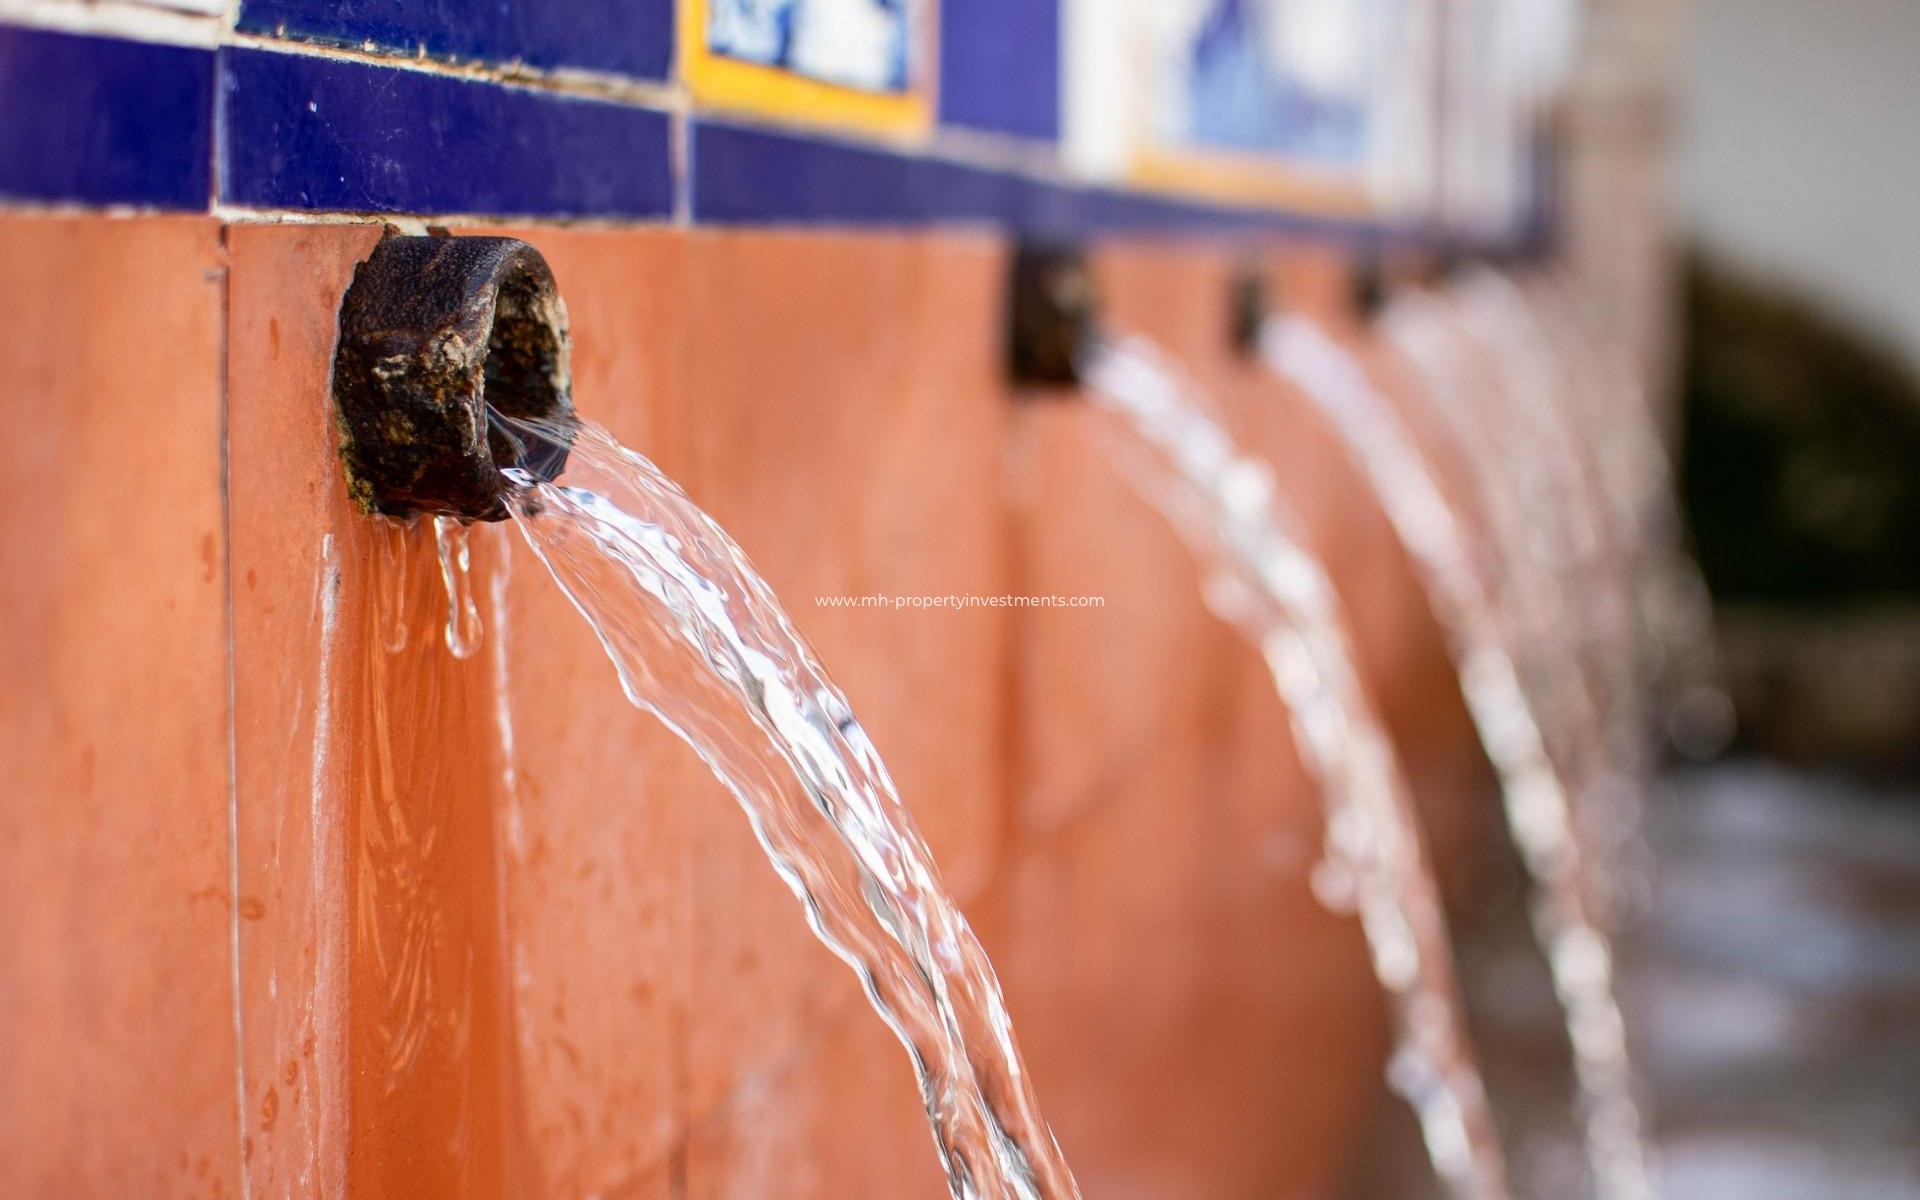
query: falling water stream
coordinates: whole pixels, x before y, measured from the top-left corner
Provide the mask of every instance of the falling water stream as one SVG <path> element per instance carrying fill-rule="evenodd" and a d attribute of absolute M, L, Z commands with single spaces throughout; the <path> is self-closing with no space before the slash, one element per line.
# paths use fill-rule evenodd
<path fill-rule="evenodd" d="M 1471 473 L 1477 489 L 1478 508 L 1492 533 L 1481 563 L 1482 577 L 1505 617 L 1512 654 L 1550 753 L 1560 765 L 1578 828 L 1607 797 L 1611 767 L 1606 758 L 1606 703 L 1589 669 L 1582 556 L 1571 536 L 1569 519 L 1555 511 L 1562 501 L 1544 461 L 1488 403 L 1469 348 L 1441 300 L 1418 294 L 1396 296 L 1377 324 L 1387 343 L 1412 368 L 1417 382 L 1412 398 L 1424 404 Z"/>
<path fill-rule="evenodd" d="M 1650 777 L 1651 724 L 1645 713 L 1634 553 L 1641 536 L 1615 494 L 1605 460 L 1618 431 L 1633 423 L 1626 413 L 1616 413 L 1613 437 L 1585 428 L 1583 379 L 1568 368 L 1551 328 L 1508 276 L 1480 269 L 1454 290 L 1451 305 L 1457 325 L 1496 369 L 1497 386 L 1492 391 L 1500 426 L 1509 433 L 1508 451 L 1542 467 L 1541 477 L 1555 486 L 1550 507 L 1532 509 L 1536 521 L 1557 516 L 1574 580 L 1572 622 L 1580 631 L 1598 706 L 1587 782 L 1586 829 L 1600 859 L 1593 882 L 1602 889 L 1599 899 L 1617 915 L 1624 911 L 1639 851 L 1643 797 Z"/>
<path fill-rule="evenodd" d="M 1465 1036 L 1443 910 L 1408 789 L 1359 678 L 1337 597 L 1321 566 L 1296 533 L 1266 468 L 1238 453 L 1225 430 L 1195 403 L 1174 369 L 1149 345 L 1137 339 L 1095 343 L 1079 369 L 1094 398 L 1130 435 L 1113 441 L 1120 468 L 1165 512 L 1215 574 L 1206 587 L 1209 604 L 1259 646 L 1290 713 L 1303 761 L 1318 780 L 1326 811 L 1327 862 L 1317 879 L 1323 893 L 1358 912 L 1377 975 L 1391 1002 L 1396 1034 L 1389 1081 L 1414 1109 L 1438 1177 L 1461 1200 L 1501 1200 L 1509 1194 L 1499 1142 L 1478 1070 Z"/>
<path fill-rule="evenodd" d="M 774 868 L 798 898 L 816 935 L 858 974 L 869 1001 L 909 1051 L 952 1194 L 958 1200 L 1069 1200 L 1080 1193 L 1034 1100 L 992 966 L 949 894 L 867 734 L 769 588 L 729 536 L 646 458 L 621 446 L 597 425 L 583 422 L 574 436 L 567 484 L 543 482 L 512 468 L 506 501 L 524 538 L 598 635 L 632 704 L 655 715 L 694 749 L 739 802 Z M 453 589 L 448 645 L 466 645 L 458 537 L 442 528 L 439 543 Z M 521 438 L 552 437 L 555 431 L 493 415 Z"/>
<path fill-rule="evenodd" d="M 1631 567 L 1645 688 L 1673 745 L 1692 758 L 1708 758 L 1722 750 L 1732 734 L 1732 707 L 1718 683 L 1710 598 L 1697 564 L 1687 552 L 1672 465 L 1634 357 L 1619 338 L 1584 308 L 1569 281 L 1547 277 L 1534 282 L 1533 314 L 1553 340 L 1561 363 L 1576 382 L 1574 416 L 1584 422 L 1580 434 L 1592 446 L 1616 527 L 1628 533 L 1633 557 Z"/>
<path fill-rule="evenodd" d="M 1532 918 L 1566 1016 L 1584 1099 L 1588 1149 L 1600 1195 L 1607 1200 L 1645 1200 L 1652 1192 L 1607 938 L 1590 911 L 1588 863 L 1575 827 L 1570 795 L 1551 757 L 1511 648 L 1513 637 L 1470 549 L 1472 543 L 1399 415 L 1347 350 L 1305 319 L 1283 316 L 1267 323 L 1260 344 L 1266 361 L 1310 399 L 1329 422 L 1370 485 L 1411 558 L 1449 644 L 1470 714 L 1500 781 L 1508 827 L 1534 882 Z"/>

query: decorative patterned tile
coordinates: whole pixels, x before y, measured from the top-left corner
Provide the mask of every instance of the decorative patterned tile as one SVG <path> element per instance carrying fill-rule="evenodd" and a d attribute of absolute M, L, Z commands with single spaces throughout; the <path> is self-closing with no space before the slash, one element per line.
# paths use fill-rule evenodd
<path fill-rule="evenodd" d="M 351 46 L 365 44 L 459 61 L 520 62 L 539 68 L 581 68 L 647 79 L 665 79 L 671 66 L 674 24 L 674 0 L 497 0 L 488 4 L 462 0 L 349 0 L 343 4 L 318 0 L 244 0 L 239 28 L 251 32 Z"/>
<path fill-rule="evenodd" d="M 1061 31 L 1059 0 L 955 0 L 942 6 L 940 34 L 940 118 L 942 124 L 1045 140 L 1055 140 L 1059 132 Z"/>
<path fill-rule="evenodd" d="M 1170 6 L 1158 0 L 1061 0 L 1068 52 L 1063 77 L 1063 153 L 1076 171 L 1089 178 L 1278 209 L 1367 214 L 1384 195 L 1372 170 L 1415 160 L 1426 136 L 1432 44 L 1412 35 L 1430 26 L 1412 15 L 1422 0 L 1338 0 L 1305 4 L 1288 0 L 1197 0 Z"/>
<path fill-rule="evenodd" d="M 658 111 L 362 63 L 230 47 L 221 52 L 226 121 L 221 179 L 222 199 L 234 204 L 341 211 L 645 218 L 668 215 L 672 206 L 668 119 Z"/>
<path fill-rule="evenodd" d="M 935 0 L 684 0 L 680 26 L 680 74 L 701 107 L 900 137 L 924 134 L 929 127 L 937 66 L 924 33 Z"/>
<path fill-rule="evenodd" d="M 0 123 L 0 198 L 40 201 L 121 204 L 170 209 L 204 209 L 208 197 L 211 154 L 213 56 L 209 51 L 0 26 L 0 112 L 11 115 Z"/>
<path fill-rule="evenodd" d="M 909 87 L 914 32 L 913 7 L 907 0 L 864 0 L 836 3 L 819 0 L 708 0 L 704 30 L 706 49 L 712 54 L 785 71 L 836 86 L 877 93 L 901 93 Z"/>

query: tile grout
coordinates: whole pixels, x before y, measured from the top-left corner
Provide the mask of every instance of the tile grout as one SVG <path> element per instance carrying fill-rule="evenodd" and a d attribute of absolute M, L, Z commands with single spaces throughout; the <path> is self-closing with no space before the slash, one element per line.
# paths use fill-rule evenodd
<path fill-rule="evenodd" d="M 237 687 L 231 481 L 231 382 L 230 377 L 231 257 L 224 225 L 218 235 L 223 264 L 218 277 L 219 296 L 220 416 L 219 478 L 226 655 L 226 746 L 227 750 L 229 865 L 230 983 L 232 994 L 236 1104 L 236 1149 L 242 1200 L 252 1197 L 250 1168 L 246 1151 L 247 1127 L 246 1047 L 241 954 L 239 798 L 237 764 Z"/>

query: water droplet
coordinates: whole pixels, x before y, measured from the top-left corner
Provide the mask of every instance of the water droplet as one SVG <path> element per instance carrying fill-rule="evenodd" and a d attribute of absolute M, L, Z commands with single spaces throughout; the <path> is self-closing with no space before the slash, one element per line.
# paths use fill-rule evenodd
<path fill-rule="evenodd" d="M 408 593 L 408 542 L 412 526 L 409 522 L 387 517 L 376 518 L 375 537 L 379 584 L 376 601 L 377 623 L 382 646 L 389 653 L 399 653 L 407 644 L 410 631 L 406 612 Z"/>
<path fill-rule="evenodd" d="M 435 516 L 434 524 L 440 569 L 448 600 L 448 612 L 444 632 L 446 646 L 456 658 L 465 659 L 476 653 L 481 643 L 483 632 L 472 585 L 468 525 L 455 517 Z"/>

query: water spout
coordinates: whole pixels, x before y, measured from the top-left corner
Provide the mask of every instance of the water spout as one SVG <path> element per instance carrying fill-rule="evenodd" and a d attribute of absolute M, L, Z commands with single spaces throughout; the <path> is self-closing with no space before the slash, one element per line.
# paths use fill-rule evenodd
<path fill-rule="evenodd" d="M 511 238 L 388 238 L 358 270 L 344 305 L 334 379 L 343 458 L 355 499 L 369 514 L 432 515 L 449 602 L 445 639 L 456 657 L 473 654 L 480 634 L 467 571 L 467 522 L 515 517 L 515 526 L 601 640 L 627 698 L 684 738 L 738 801 L 773 868 L 792 890 L 818 939 L 855 971 L 872 1006 L 907 1049 L 954 1200 L 1077 1200 L 1079 1192 L 1035 1100 L 990 963 L 952 898 L 864 729 L 768 587 L 727 534 L 645 459 L 573 413 L 565 312 L 540 254 Z M 554 483 L 572 456 L 568 486 Z"/>
<path fill-rule="evenodd" d="M 1010 380 L 1019 385 L 1046 387 L 1072 386 L 1079 382 L 1079 353 L 1089 342 L 1096 324 L 1095 293 L 1086 263 L 1077 251 L 1069 247 L 1024 245 L 1016 251 L 1007 298 L 1006 359 Z"/>
<path fill-rule="evenodd" d="M 332 392 L 349 492 L 362 511 L 390 515 L 443 514 L 467 520 L 504 520 L 504 469 L 517 466 L 545 480 L 557 476 L 566 462 L 566 440 L 522 446 L 494 428 L 489 411 L 567 429 L 572 419 L 567 316 L 544 258 L 533 247 L 516 239 L 493 237 L 409 237 L 389 234 L 357 268 L 342 306 Z"/>

